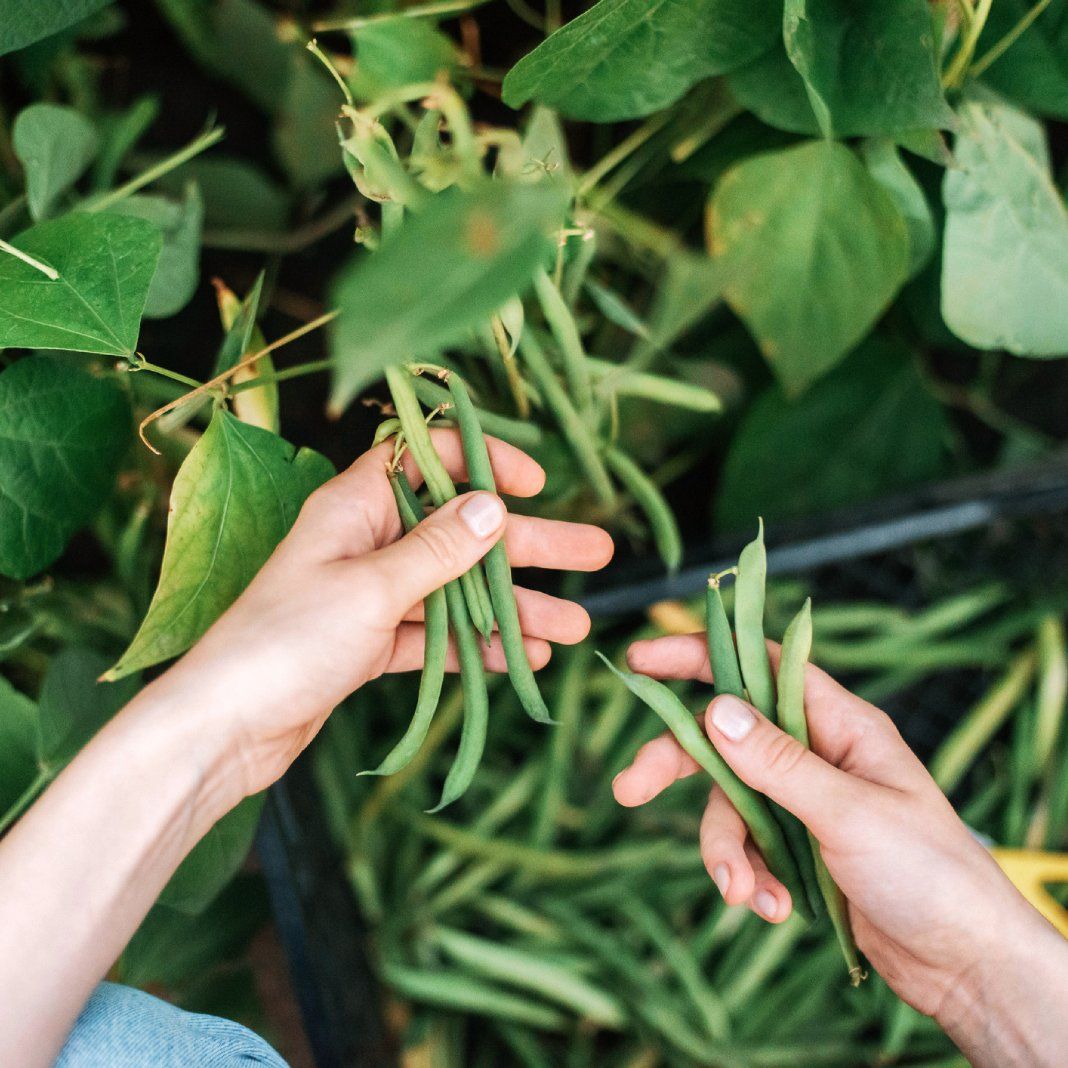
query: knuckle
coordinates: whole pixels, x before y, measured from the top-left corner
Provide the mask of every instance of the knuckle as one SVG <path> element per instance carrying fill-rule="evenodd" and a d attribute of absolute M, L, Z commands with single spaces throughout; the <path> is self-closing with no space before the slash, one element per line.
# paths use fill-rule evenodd
<path fill-rule="evenodd" d="M 439 524 L 431 523 L 422 523 L 413 530 L 409 536 L 419 545 L 424 553 L 430 557 L 434 564 L 446 571 L 454 570 L 461 562 L 458 546 L 450 531 Z"/>
<path fill-rule="evenodd" d="M 783 732 L 776 732 L 767 745 L 765 751 L 765 766 L 776 777 L 783 777 L 793 775 L 805 758 L 807 752 L 798 740 Z"/>

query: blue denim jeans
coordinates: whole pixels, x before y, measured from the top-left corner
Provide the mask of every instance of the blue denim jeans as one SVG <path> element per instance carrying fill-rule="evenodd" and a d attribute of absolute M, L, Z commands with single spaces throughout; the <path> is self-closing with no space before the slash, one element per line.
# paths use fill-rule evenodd
<path fill-rule="evenodd" d="M 103 983 L 97 989 L 83 1010 L 56 1062 L 56 1068 L 252 1068 L 256 1066 L 286 1068 L 285 1062 L 265 1041 L 240 1024 L 212 1016 L 189 1013 L 138 990 L 110 983 Z"/>

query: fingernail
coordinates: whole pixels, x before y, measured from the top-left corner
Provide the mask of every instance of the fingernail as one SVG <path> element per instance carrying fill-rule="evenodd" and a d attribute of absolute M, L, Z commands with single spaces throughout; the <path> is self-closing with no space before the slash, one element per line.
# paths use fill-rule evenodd
<path fill-rule="evenodd" d="M 728 866 L 724 863 L 720 863 L 713 868 L 713 879 L 721 895 L 725 898 L 730 885 L 730 871 Z"/>
<path fill-rule="evenodd" d="M 753 900 L 754 906 L 761 915 L 770 920 L 775 919 L 778 911 L 778 901 L 774 894 L 767 890 L 762 889 L 756 893 Z"/>
<path fill-rule="evenodd" d="M 505 509 L 502 501 L 492 494 L 483 492 L 474 494 L 462 505 L 459 515 L 472 534 L 479 538 L 485 538 L 496 532 L 500 527 L 505 517 Z"/>
<path fill-rule="evenodd" d="M 741 741 L 750 733 L 756 722 L 754 715 L 747 705 L 737 698 L 729 695 L 724 695 L 714 701 L 712 707 L 712 722 L 716 728 L 732 741 Z"/>

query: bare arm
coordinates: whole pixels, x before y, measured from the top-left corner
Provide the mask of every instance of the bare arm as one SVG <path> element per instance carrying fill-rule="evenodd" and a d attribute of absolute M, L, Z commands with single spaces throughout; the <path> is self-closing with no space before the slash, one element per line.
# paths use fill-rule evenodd
<path fill-rule="evenodd" d="M 333 708 L 357 687 L 385 672 L 418 669 L 422 662 L 421 603 L 426 594 L 469 569 L 502 536 L 516 565 L 591 570 L 605 565 L 612 552 L 611 539 L 597 528 L 506 514 L 501 500 L 488 493 L 468 494 L 448 503 L 403 539 L 385 468 L 393 448 L 387 445 L 367 454 L 310 497 L 295 526 L 243 595 L 184 658 L 136 697 L 76 758 L 0 844 L 0 1064 L 27 1068 L 51 1064 L 79 1012 L 183 858 L 221 815 L 278 778 L 317 732 Z M 528 658 L 538 667 L 549 659 L 549 641 L 577 642 L 588 633 L 589 617 L 574 603 L 516 588 Z M 490 442 L 491 458 L 501 492 L 527 497 L 539 492 L 545 475 L 534 461 L 502 442 Z M 435 432 L 437 447 L 455 478 L 464 474 L 458 438 L 454 432 Z M 504 657 L 496 640 L 485 652 L 487 667 L 503 670 Z"/>

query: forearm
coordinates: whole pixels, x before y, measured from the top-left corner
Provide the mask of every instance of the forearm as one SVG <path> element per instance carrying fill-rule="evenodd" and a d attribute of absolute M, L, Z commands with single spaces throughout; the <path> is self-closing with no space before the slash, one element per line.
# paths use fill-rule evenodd
<path fill-rule="evenodd" d="M 963 977 L 961 983 L 949 993 L 937 1020 L 976 1068 L 1058 1068 L 1068 1062 L 1068 942 L 1027 905 L 1018 923 L 1007 921 L 1002 937 L 1004 952 L 984 958 L 973 976 Z"/>
<path fill-rule="evenodd" d="M 218 719 L 213 730 L 202 701 L 192 708 L 190 695 L 163 678 L 137 696 L 75 759 L 0 844 L 0 1064 L 46 1065 L 52 1062 L 85 1001 L 122 950 L 183 858 L 216 820 L 241 798 L 227 782 Z"/>

